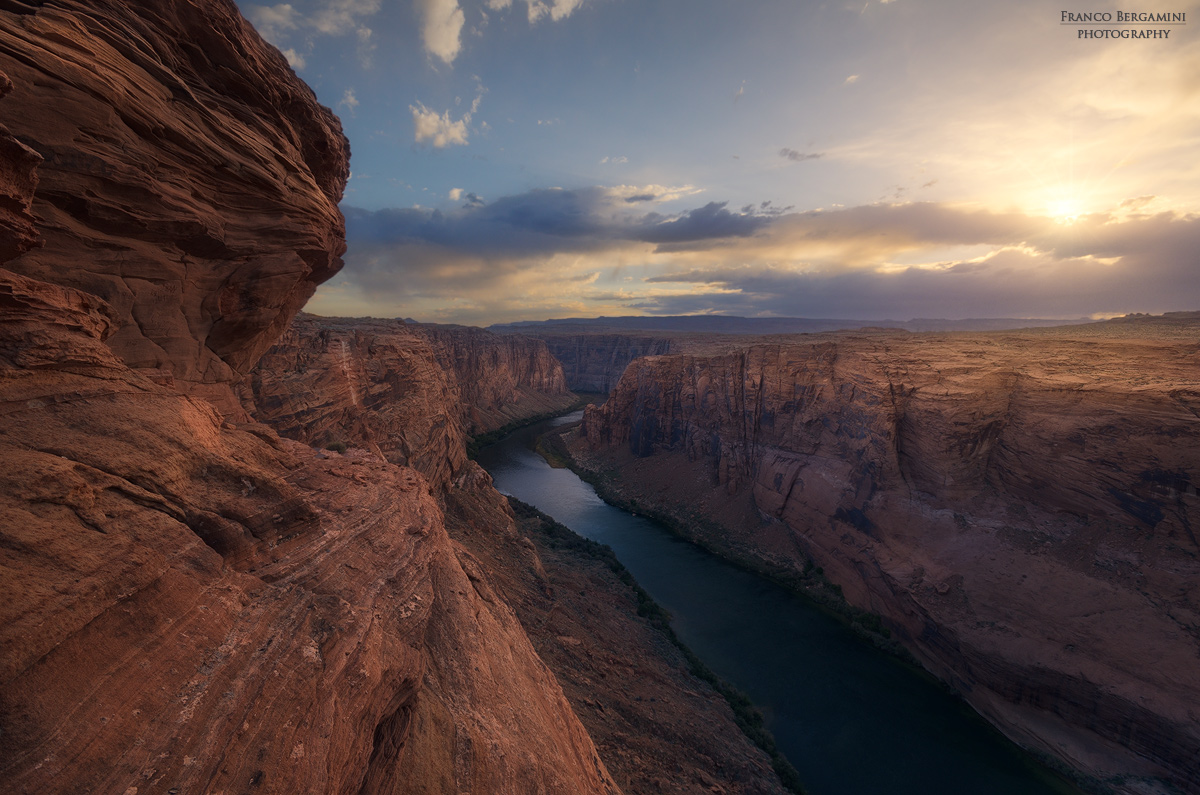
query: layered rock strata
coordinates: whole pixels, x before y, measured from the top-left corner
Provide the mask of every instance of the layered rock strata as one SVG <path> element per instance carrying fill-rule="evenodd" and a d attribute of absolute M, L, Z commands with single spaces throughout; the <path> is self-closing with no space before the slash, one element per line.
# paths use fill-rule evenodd
<path fill-rule="evenodd" d="M 0 777 L 7 792 L 51 792 L 619 792 L 561 690 L 477 562 L 447 536 L 441 509 L 422 473 L 362 450 L 327 455 L 240 417 L 229 386 L 269 346 L 313 285 L 336 269 L 343 244 L 336 203 L 347 175 L 346 150 L 334 119 L 224 0 L 163 0 L 157 3 L 6 3 L 0 10 L 0 65 L 15 79 L 4 113 L 16 138 L 46 160 L 40 185 L 26 156 L 5 162 L 0 191 L 17 199 L 0 208 L 8 257 L 33 245 L 29 217 L 46 242 L 0 269 L 0 658 Z"/>
<path fill-rule="evenodd" d="M 100 339 L 111 323 L 95 297 L 9 274 L 2 283 L 9 298 L 1 326 L 0 451 L 6 462 L 0 499 L 6 517 L 2 615 L 3 779 L 12 792 L 222 791 L 405 792 L 616 792 L 586 734 L 508 607 L 492 593 L 483 572 L 447 538 L 441 512 L 421 474 L 363 453 L 326 456 L 251 423 L 234 428 L 206 401 L 179 395 L 123 366 Z"/>
<path fill-rule="evenodd" d="M 651 355 L 663 355 L 679 351 L 679 347 L 668 334 L 660 336 L 615 333 L 603 334 L 542 332 L 535 329 L 534 333 L 545 342 L 551 353 L 562 364 L 567 386 L 572 390 L 597 393 L 609 393 L 617 384 L 626 367 L 636 358 Z"/>
<path fill-rule="evenodd" d="M 414 466 L 442 490 L 464 470 L 467 436 L 498 429 L 512 421 L 561 410 L 576 399 L 566 388 L 562 370 L 541 341 L 519 336 L 500 336 L 478 329 L 365 319 L 324 318 L 301 314 L 246 381 L 245 402 L 255 417 L 274 426 L 282 435 L 321 446 L 339 443 L 361 444 L 380 453 L 390 462 Z"/>
<path fill-rule="evenodd" d="M 1147 340 L 1143 334 L 961 335 L 848 334 L 814 338 L 806 344 L 752 346 L 732 355 L 650 357 L 633 362 L 605 407 L 587 411 L 578 456 L 612 475 L 629 497 L 674 512 L 704 543 L 758 566 L 801 570 L 810 556 L 857 606 L 877 612 L 920 659 L 1015 739 L 1103 778 L 1158 779 L 1189 792 L 1200 786 L 1200 497 L 1200 382 L 1195 327 L 1191 335 Z"/>
<path fill-rule="evenodd" d="M 521 335 L 499 335 L 479 328 L 433 324 L 411 324 L 412 330 L 427 341 L 442 367 L 453 374 L 457 384 L 459 400 L 465 411 L 466 431 L 473 435 L 491 432 L 533 416 L 556 413 L 573 403 L 576 398 L 569 388 L 561 361 L 554 356 L 543 340 Z"/>
<path fill-rule="evenodd" d="M 116 328 L 107 343 L 132 368 L 157 370 L 155 379 L 173 379 L 183 391 L 211 398 L 226 413 L 241 412 L 229 389 L 267 349 L 319 284 L 341 268 L 345 226 L 337 206 L 348 174 L 348 146 L 336 118 L 292 72 L 282 55 L 258 36 L 229 1 L 197 0 L 153 4 L 106 0 L 65 0 L 51 4 L 11 2 L 0 9 L 0 67 L 16 86 L 4 100 L 4 120 L 15 138 L 42 158 L 33 212 L 46 245 L 9 265 L 17 273 L 86 291 L 103 299 L 115 312 Z"/>
<path fill-rule="evenodd" d="M 492 519 L 499 510 L 508 513 L 507 503 L 492 490 L 453 489 L 447 503 L 448 531 L 483 563 L 493 582 L 516 612 L 540 656 L 550 666 L 625 795 L 669 793 L 726 793 L 730 795 L 782 795 L 786 791 L 772 769 L 770 758 L 742 734 L 726 701 L 710 685 L 692 675 L 679 649 L 645 619 L 635 591 L 614 572 L 610 560 L 596 554 L 595 546 L 519 503 L 516 524 L 505 525 Z"/>

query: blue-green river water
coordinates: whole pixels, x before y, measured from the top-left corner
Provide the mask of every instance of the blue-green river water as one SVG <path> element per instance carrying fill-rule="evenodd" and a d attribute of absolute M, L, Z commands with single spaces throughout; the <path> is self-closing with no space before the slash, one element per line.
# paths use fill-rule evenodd
<path fill-rule="evenodd" d="M 604 503 L 590 486 L 569 470 L 552 468 L 532 448 L 537 437 L 548 429 L 579 420 L 579 412 L 522 429 L 479 452 L 478 461 L 492 476 L 498 489 L 534 506 L 585 537 L 609 545 L 646 591 L 672 614 L 674 631 L 712 670 L 747 693 L 763 713 L 780 749 L 797 769 L 811 795 L 1045 795 L 1077 792 L 1014 747 L 959 700 L 926 676 L 864 642 L 845 625 L 802 598 L 676 537 L 656 523 Z"/>

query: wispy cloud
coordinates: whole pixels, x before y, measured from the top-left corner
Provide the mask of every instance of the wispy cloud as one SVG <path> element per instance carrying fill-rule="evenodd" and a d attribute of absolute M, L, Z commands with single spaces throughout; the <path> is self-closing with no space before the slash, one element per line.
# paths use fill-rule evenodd
<path fill-rule="evenodd" d="M 295 8 L 289 4 L 280 4 L 273 6 L 250 6 L 247 10 L 247 16 L 261 35 L 269 41 L 276 43 L 284 37 L 287 31 L 297 30 L 303 20 Z"/>
<path fill-rule="evenodd" d="M 293 69 L 304 69 L 306 66 L 306 60 L 305 56 L 298 52 L 293 48 L 288 48 L 281 51 Z"/>
<path fill-rule="evenodd" d="M 306 53 L 312 50 L 311 36 L 338 36 L 354 33 L 357 39 L 356 47 L 360 60 L 367 66 L 374 48 L 371 29 L 364 21 L 379 11 L 382 0 L 327 0 L 307 14 L 288 3 L 270 6 L 254 5 L 245 8 L 246 15 L 262 36 L 281 50 L 293 68 L 302 69 L 306 67 Z M 300 33 L 307 40 L 298 44 L 291 41 L 292 37 Z M 307 50 L 298 49 L 303 45 Z"/>
<path fill-rule="evenodd" d="M 529 23 L 535 23 L 541 19 L 547 17 L 554 21 L 559 21 L 569 16 L 577 9 L 584 4 L 584 0 L 521 0 L 526 6 Z M 513 0 L 486 0 L 485 6 L 494 11 L 500 11 L 510 8 L 513 4 Z"/>
<path fill-rule="evenodd" d="M 800 162 L 809 160 L 822 158 L 822 153 L 803 153 L 796 150 L 784 147 L 779 152 L 780 156 L 792 162 Z"/>
<path fill-rule="evenodd" d="M 349 88 L 345 90 L 342 98 L 338 104 L 341 107 L 345 107 L 353 114 L 359 105 L 359 100 L 355 97 L 355 92 L 353 88 Z"/>

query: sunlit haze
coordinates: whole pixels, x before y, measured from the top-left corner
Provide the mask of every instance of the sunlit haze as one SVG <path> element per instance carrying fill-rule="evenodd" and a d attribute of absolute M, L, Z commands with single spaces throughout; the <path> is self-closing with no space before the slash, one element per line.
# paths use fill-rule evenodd
<path fill-rule="evenodd" d="M 1062 7 L 1045 2 L 974 3 L 910 0 L 835 2 L 691 0 L 300 0 L 274 5 L 239 1 L 240 9 L 342 119 L 352 150 L 352 176 L 343 201 L 349 244 L 345 269 L 321 288 L 306 309 L 326 315 L 367 315 L 474 324 L 574 316 L 707 313 L 850 318 L 1075 317 L 1200 309 L 1200 12 L 1186 5 L 1139 0 L 1135 8 L 1100 2 L 1085 10 L 1186 13 L 1186 24 L 1064 25 Z M 1081 37 L 1080 30 L 1168 31 L 1150 39 Z"/>

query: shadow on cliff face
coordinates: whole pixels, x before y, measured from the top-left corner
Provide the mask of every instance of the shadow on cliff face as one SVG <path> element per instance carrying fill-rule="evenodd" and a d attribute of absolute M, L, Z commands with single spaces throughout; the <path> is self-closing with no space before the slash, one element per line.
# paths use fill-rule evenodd
<path fill-rule="evenodd" d="M 1172 316 L 1170 324 L 1128 322 L 1035 332 L 957 335 L 841 334 L 777 345 L 754 345 L 722 355 L 656 357 L 633 362 L 604 408 L 588 410 L 584 425 L 588 446 L 617 475 L 623 493 L 668 514 L 700 515 L 721 525 L 704 542 L 752 565 L 804 568 L 811 557 L 857 607 L 876 612 L 917 657 L 1012 737 L 1103 779 L 1153 779 L 1188 790 L 1200 776 L 1200 725 L 1185 705 L 1200 699 L 1200 552 L 1194 532 L 1200 513 L 1196 492 L 1200 388 L 1193 359 L 1200 317 Z M 702 484 L 677 482 L 700 467 Z"/>

